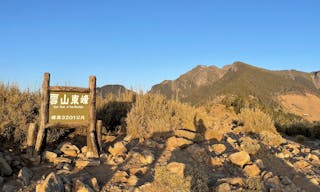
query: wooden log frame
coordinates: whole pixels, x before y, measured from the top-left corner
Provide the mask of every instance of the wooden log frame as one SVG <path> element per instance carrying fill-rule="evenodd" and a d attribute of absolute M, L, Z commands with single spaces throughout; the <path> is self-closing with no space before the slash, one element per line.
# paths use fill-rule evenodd
<path fill-rule="evenodd" d="M 50 87 L 50 73 L 44 73 L 42 87 L 41 101 L 40 112 L 40 124 L 37 136 L 35 147 L 36 152 L 40 153 L 45 145 L 46 141 L 46 130 L 52 128 L 87 128 L 87 143 L 88 149 L 87 158 L 98 158 L 99 156 L 98 148 L 97 144 L 96 119 L 96 76 L 89 76 L 89 88 L 72 87 L 54 86 Z M 59 91 L 68 92 L 89 93 L 89 101 L 90 99 L 89 108 L 89 121 L 86 123 L 49 123 L 49 99 L 50 91 L 54 91 L 59 92 Z"/>

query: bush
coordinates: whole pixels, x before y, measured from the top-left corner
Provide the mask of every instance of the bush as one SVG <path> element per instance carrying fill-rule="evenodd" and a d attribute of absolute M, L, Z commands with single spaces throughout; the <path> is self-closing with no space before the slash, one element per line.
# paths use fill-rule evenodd
<path fill-rule="evenodd" d="M 39 92 L 34 93 L 27 91 L 20 91 L 18 87 L 14 85 L 8 85 L 0 84 L 0 135 L 1 137 L 10 141 L 21 143 L 26 140 L 26 135 L 29 123 L 38 121 L 40 94 Z"/>
<path fill-rule="evenodd" d="M 243 109 L 242 109 L 240 115 L 239 113 L 239 118 L 242 123 L 243 123 L 243 127 L 239 128 L 241 130 L 239 131 L 248 132 L 259 133 L 263 131 L 269 131 L 273 133 L 277 133 L 274 123 L 270 116 L 263 112 L 259 109 L 252 109 L 245 108 Z"/>
<path fill-rule="evenodd" d="M 103 126 L 107 128 L 107 130 L 113 131 L 118 130 L 123 130 L 125 131 L 126 124 L 125 120 L 129 111 L 131 110 L 132 104 L 134 102 L 135 98 L 135 94 L 131 91 L 130 92 L 126 92 L 121 94 L 119 92 L 119 96 L 116 96 L 112 94 L 109 95 L 105 98 L 97 97 L 97 119 L 102 120 L 103 124 Z"/>
<path fill-rule="evenodd" d="M 136 101 L 133 106 L 127 117 L 126 121 L 127 125 L 127 133 L 134 138 L 138 138 L 142 139 L 151 137 L 155 133 L 161 133 L 170 132 L 181 128 L 190 130 L 195 131 L 199 131 L 199 126 L 206 127 L 211 126 L 210 117 L 204 113 L 197 110 L 197 109 L 186 104 L 183 104 L 177 101 L 171 100 L 167 100 L 164 96 L 156 94 L 149 94 L 141 94 L 136 97 Z"/>

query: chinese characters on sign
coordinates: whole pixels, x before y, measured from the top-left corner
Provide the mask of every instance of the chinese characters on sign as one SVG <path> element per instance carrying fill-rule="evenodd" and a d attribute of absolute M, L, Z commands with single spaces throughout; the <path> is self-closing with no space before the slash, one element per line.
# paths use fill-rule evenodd
<path fill-rule="evenodd" d="M 89 94 L 87 93 L 69 92 L 55 92 L 51 91 L 50 93 L 49 110 L 49 123 L 59 123 L 82 122 L 88 122 L 89 118 Z"/>

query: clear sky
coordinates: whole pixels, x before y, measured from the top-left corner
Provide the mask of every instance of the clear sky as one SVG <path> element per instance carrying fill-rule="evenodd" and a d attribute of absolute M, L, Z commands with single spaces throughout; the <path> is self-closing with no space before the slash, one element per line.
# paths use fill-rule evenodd
<path fill-rule="evenodd" d="M 0 82 L 15 82 L 22 88 L 40 89 L 43 72 L 50 72 L 52 77 L 52 84 L 57 85 L 88 86 L 88 75 L 97 75 L 97 86 L 108 84 L 122 84 L 128 87 L 140 88 L 147 90 L 153 85 L 167 79 L 174 79 L 199 64 L 223 66 L 239 60 L 257 66 L 270 69 L 295 69 L 309 72 L 320 69 L 320 0 L 182 0 L 104 0 L 99 1 L 77 0 L 43 0 L 39 1 L 25 0 L 0 0 Z"/>

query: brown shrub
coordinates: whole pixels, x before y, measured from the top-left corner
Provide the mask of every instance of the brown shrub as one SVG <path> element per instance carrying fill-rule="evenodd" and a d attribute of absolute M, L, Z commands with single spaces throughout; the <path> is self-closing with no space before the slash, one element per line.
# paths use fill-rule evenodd
<path fill-rule="evenodd" d="M 38 117 L 39 106 L 40 96 L 39 92 L 21 91 L 19 89 L 16 85 L 8 85 L 0 84 L 0 136 L 8 140 L 21 143 L 25 140 L 28 126 L 29 123 L 37 121 Z"/>
<path fill-rule="evenodd" d="M 239 113 L 239 118 L 241 122 L 242 122 L 244 126 L 240 127 L 240 131 L 244 132 L 248 132 L 259 133 L 263 131 L 269 131 L 275 133 L 277 133 L 274 123 L 270 116 L 263 112 L 259 109 L 254 109 L 245 108 L 243 109 L 242 109 L 240 115 Z"/>
<path fill-rule="evenodd" d="M 136 100 L 131 110 L 128 115 L 126 120 L 127 126 L 127 133 L 134 138 L 141 138 L 139 139 L 147 138 L 151 136 L 155 133 L 161 133 L 173 131 L 181 128 L 199 132 L 200 127 L 206 128 L 212 126 L 209 116 L 205 113 L 201 112 L 195 108 L 177 101 L 171 100 L 167 100 L 164 96 L 157 94 L 141 94 L 137 95 Z"/>

